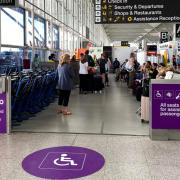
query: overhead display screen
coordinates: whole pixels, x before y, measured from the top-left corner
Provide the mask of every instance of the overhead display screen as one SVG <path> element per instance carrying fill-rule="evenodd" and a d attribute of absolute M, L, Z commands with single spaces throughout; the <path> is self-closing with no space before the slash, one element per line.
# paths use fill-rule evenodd
<path fill-rule="evenodd" d="M 126 0 L 95 0 L 95 23 L 98 24 L 106 24 L 133 23 L 160 23 L 179 22 L 180 20 L 180 4 L 178 0 Z"/>
<path fill-rule="evenodd" d="M 18 5 L 18 0 L 0 0 L 0 7 L 14 7 Z"/>

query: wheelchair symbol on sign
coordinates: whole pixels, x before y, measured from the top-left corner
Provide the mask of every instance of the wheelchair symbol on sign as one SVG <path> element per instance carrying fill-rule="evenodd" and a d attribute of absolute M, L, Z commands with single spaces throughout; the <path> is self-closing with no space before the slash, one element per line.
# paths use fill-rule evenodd
<path fill-rule="evenodd" d="M 61 154 L 61 157 L 57 159 L 54 160 L 54 164 L 58 166 L 64 167 L 67 166 L 77 166 L 79 165 L 75 163 L 73 159 L 72 161 L 72 159 L 68 157 L 68 154 Z"/>

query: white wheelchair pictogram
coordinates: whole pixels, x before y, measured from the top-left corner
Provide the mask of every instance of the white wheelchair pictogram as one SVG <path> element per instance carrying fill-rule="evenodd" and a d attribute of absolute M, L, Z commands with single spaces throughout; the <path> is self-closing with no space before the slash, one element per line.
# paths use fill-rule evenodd
<path fill-rule="evenodd" d="M 157 99 L 158 98 L 162 97 L 162 95 L 159 90 L 158 92 L 157 90 L 156 95 Z"/>
<path fill-rule="evenodd" d="M 54 160 L 54 164 L 58 166 L 64 167 L 67 166 L 71 166 L 69 165 L 73 166 L 77 166 L 79 165 L 75 163 L 73 159 L 72 161 L 72 159 L 68 157 L 68 154 L 62 154 L 61 157 Z"/>

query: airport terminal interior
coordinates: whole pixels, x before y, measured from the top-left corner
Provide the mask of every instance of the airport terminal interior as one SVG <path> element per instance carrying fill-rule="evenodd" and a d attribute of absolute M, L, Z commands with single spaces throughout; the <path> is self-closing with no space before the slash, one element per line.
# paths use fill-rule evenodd
<path fill-rule="evenodd" d="M 175 17 L 165 22 L 148 21 L 143 23 L 132 23 L 133 18 L 129 16 L 126 23 L 126 15 L 121 13 L 130 10 L 135 6 L 118 5 L 127 3 L 131 0 L 112 1 L 100 0 L 19 0 L 13 5 L 8 6 L 9 0 L 0 1 L 0 148 L 0 180 L 76 179 L 89 180 L 180 180 L 180 141 L 179 124 L 180 110 L 180 25 Z M 56 147 L 80 147 L 90 149 L 99 153 L 103 156 L 105 161 L 104 166 L 90 173 L 86 173 L 86 164 L 88 160 L 88 151 L 84 160 L 84 167 L 78 173 L 67 169 L 53 168 L 41 168 L 49 155 L 45 157 L 35 173 L 36 161 L 31 159 L 31 165 L 24 165 L 30 154 L 46 149 Z M 123 12 L 115 11 L 124 22 L 112 18 L 106 19 L 107 7 L 111 9 L 114 5 L 121 8 Z M 61 154 L 64 159 L 69 152 L 69 157 L 64 162 L 71 162 L 71 168 L 77 165 L 72 163 L 74 156 L 81 153 L 66 150 L 67 154 Z M 153 6 L 145 6 L 139 5 L 138 8 L 143 9 L 156 8 L 160 10 L 165 6 L 161 5 Z M 98 159 L 92 157 L 91 169 Z"/>

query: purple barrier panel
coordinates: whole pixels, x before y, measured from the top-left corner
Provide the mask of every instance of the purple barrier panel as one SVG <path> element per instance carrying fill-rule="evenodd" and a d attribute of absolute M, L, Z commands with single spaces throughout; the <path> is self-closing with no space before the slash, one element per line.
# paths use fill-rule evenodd
<path fill-rule="evenodd" d="M 152 92 L 151 96 L 152 105 L 151 109 L 152 113 L 152 129 L 172 129 L 172 130 L 176 129 L 176 130 L 180 129 L 180 84 L 152 84 Z"/>
<path fill-rule="evenodd" d="M 6 95 L 7 94 L 3 93 L 1 94 L 0 95 L 0 133 L 3 133 L 1 134 L 6 133 L 7 133 L 7 130 L 6 125 L 7 127 L 6 118 Z"/>

